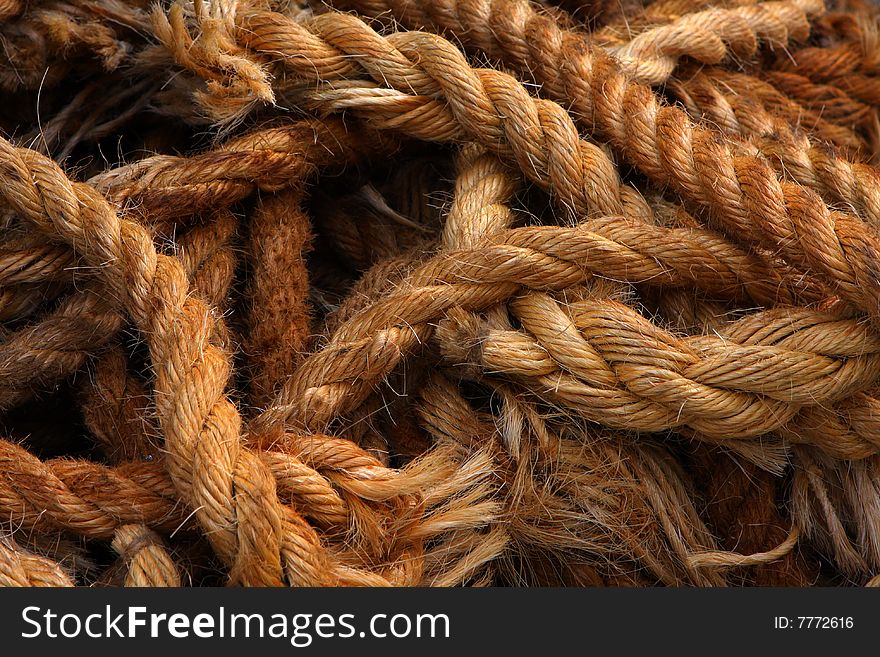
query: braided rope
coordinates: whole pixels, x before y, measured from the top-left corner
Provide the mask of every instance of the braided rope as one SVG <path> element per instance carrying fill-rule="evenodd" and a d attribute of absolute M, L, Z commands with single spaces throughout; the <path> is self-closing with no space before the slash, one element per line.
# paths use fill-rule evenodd
<path fill-rule="evenodd" d="M 215 212 L 242 199 L 257 189 L 272 190 L 298 184 L 318 167 L 343 164 L 361 158 L 366 153 L 395 148 L 393 140 L 375 138 L 369 133 L 351 131 L 339 122 L 302 121 L 289 126 L 257 130 L 230 141 L 219 148 L 191 157 L 155 156 L 102 174 L 92 181 L 121 204 L 133 204 L 139 213 L 146 213 L 153 222 L 210 209 Z M 71 297 L 38 324 L 20 331 L 5 342 L 2 356 L 6 366 L 0 398 L 0 407 L 7 407 L 20 402 L 81 368 L 87 358 L 108 343 L 119 330 L 121 320 L 103 299 L 103 294 Z M 11 283 L 22 280 L 45 287 L 46 282 L 70 275 L 66 270 L 73 261 L 74 253 L 66 245 L 44 244 L 35 254 L 29 237 L 21 245 L 20 252 L 12 242 L 6 261 Z M 42 298 L 37 291 L 37 297 L 17 295 L 4 303 L 6 315 L 23 317 L 22 303 L 33 309 Z"/>
<path fill-rule="evenodd" d="M 125 462 L 115 466 L 105 466 L 85 460 L 58 459 L 41 461 L 16 443 L 0 440 L 0 462 L 4 476 L 0 480 L 0 509 L 8 520 L 24 528 L 58 528 L 92 538 L 108 538 L 123 525 L 143 525 L 162 533 L 194 528 L 191 511 L 180 503 L 162 457 L 145 462 Z M 259 460 L 272 472 L 281 499 L 299 509 L 323 528 L 345 529 L 350 521 L 349 495 L 368 500 L 387 502 L 406 495 L 417 495 L 429 485 L 436 473 L 429 472 L 428 464 L 437 470 L 437 459 L 429 459 L 426 464 L 401 473 L 387 468 L 348 441 L 320 436 L 287 439 L 284 448 L 259 452 Z M 438 469 L 447 478 L 450 467 L 445 465 Z"/>
<path fill-rule="evenodd" d="M 83 417 L 90 432 L 104 447 L 112 462 L 119 462 L 159 456 L 159 446 L 155 443 L 160 432 L 146 410 L 152 405 L 142 380 L 129 372 L 128 355 L 118 342 L 96 361 L 92 374 L 86 382 L 83 397 Z M 238 223 L 232 212 L 220 211 L 208 222 L 190 229 L 176 244 L 176 256 L 186 270 L 193 291 L 209 304 L 214 312 L 215 338 L 220 344 L 228 345 L 231 341 L 224 323 L 220 318 L 225 310 L 234 272 L 236 258 L 231 242 Z"/>
<path fill-rule="evenodd" d="M 561 289 L 590 279 L 592 271 L 614 279 L 651 284 L 670 283 L 679 275 L 689 275 L 703 271 L 693 267 L 692 249 L 681 264 L 661 268 L 664 262 L 673 263 L 688 229 L 660 229 L 622 219 L 606 218 L 582 223 L 573 228 L 520 228 L 495 234 L 478 248 L 441 254 L 414 270 L 397 292 L 352 317 L 335 331 L 332 342 L 320 351 L 307 357 L 281 390 L 273 406 L 264 414 L 263 422 L 288 421 L 294 417 L 314 429 L 320 429 L 336 415 L 350 410 L 368 394 L 372 386 L 396 366 L 402 356 L 427 339 L 432 329 L 430 324 L 452 306 L 478 310 L 511 298 L 522 288 Z M 713 271 L 705 283 L 714 287 L 723 280 L 720 267 L 711 264 L 706 271 Z M 644 257 L 631 249 L 647 250 Z"/>

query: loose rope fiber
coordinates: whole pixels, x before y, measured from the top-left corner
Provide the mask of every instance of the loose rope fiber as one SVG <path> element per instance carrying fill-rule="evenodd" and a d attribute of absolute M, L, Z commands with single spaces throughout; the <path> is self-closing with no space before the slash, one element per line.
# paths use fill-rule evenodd
<path fill-rule="evenodd" d="M 0 112 L 0 584 L 8 586 L 876 586 L 880 563 L 880 153 L 878 12 L 870 5 L 802 0 L 633 0 L 625 3 L 511 0 L 302 0 L 175 0 L 162 6 L 114 0 L 0 1 L 0 85 L 9 98 Z"/>

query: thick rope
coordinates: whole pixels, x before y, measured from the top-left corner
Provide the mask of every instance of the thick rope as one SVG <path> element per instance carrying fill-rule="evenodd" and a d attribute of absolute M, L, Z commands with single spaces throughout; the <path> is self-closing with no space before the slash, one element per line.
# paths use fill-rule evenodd
<path fill-rule="evenodd" d="M 70 182 L 55 164 L 31 151 L 16 149 L 4 141 L 0 146 L 3 158 L 4 197 L 39 229 L 63 239 L 82 250 L 85 261 L 102 266 L 101 275 L 136 325 L 147 335 L 156 376 L 155 391 L 157 412 L 168 452 L 168 468 L 175 486 L 192 506 L 217 553 L 230 565 L 232 581 L 255 584 L 322 582 L 329 572 L 328 560 L 313 530 L 291 510 L 280 509 L 271 475 L 255 456 L 240 448 L 240 419 L 235 408 L 223 395 L 230 369 L 227 356 L 210 342 L 209 311 L 201 301 L 189 295 L 185 272 L 177 260 L 157 254 L 148 233 L 139 225 L 117 217 L 101 196 L 89 186 Z"/>
<path fill-rule="evenodd" d="M 632 79 L 645 84 L 658 85 L 664 83 L 671 75 L 681 57 L 689 57 L 706 64 L 719 64 L 729 57 L 747 59 L 753 57 L 761 43 L 772 49 L 783 49 L 792 41 L 803 41 L 809 33 L 809 19 L 824 12 L 824 3 L 820 0 L 782 0 L 730 8 L 711 8 L 704 11 L 688 14 L 671 23 L 643 32 L 624 45 L 607 49 Z"/>
<path fill-rule="evenodd" d="M 459 317 L 450 318 L 443 329 L 453 334 L 446 342 L 459 348 L 447 355 L 457 362 L 476 362 L 485 370 L 521 377 L 537 395 L 576 411 L 579 416 L 616 428 L 654 432 L 687 425 L 704 438 L 719 442 L 756 437 L 786 426 L 791 440 L 807 440 L 842 458 L 861 458 L 875 453 L 880 446 L 869 432 L 850 442 L 813 432 L 800 436 L 799 422 L 809 426 L 809 419 L 797 416 L 802 407 L 819 403 L 822 414 L 843 415 L 831 404 L 849 398 L 856 391 L 873 387 L 878 364 L 866 344 L 874 338 L 865 325 L 811 312 L 768 311 L 727 327 L 717 335 L 680 339 L 656 327 L 628 307 L 617 302 L 596 300 L 574 302 L 567 312 L 547 294 L 534 293 L 517 299 L 511 307 L 527 332 L 484 329 L 478 322 L 466 323 Z M 800 350 L 809 343 L 812 355 Z M 795 372 L 808 373 L 800 382 Z M 854 340 L 846 347 L 848 333 Z M 840 367 L 849 370 L 838 377 Z"/>
<path fill-rule="evenodd" d="M 780 180 L 766 159 L 746 152 L 714 133 L 694 124 L 679 108 L 663 106 L 649 88 L 630 80 L 609 57 L 591 48 L 579 34 L 565 31 L 522 0 L 481 0 L 465 9 L 455 0 L 419 5 L 408 0 L 380 1 L 353 2 L 359 10 L 372 15 L 387 10 L 406 25 L 439 27 L 457 36 L 462 42 L 535 77 L 546 94 L 565 103 L 584 127 L 602 137 L 655 182 L 670 186 L 690 200 L 710 209 L 719 226 L 733 237 L 768 248 L 797 266 L 813 271 L 849 301 L 876 319 L 880 318 L 880 301 L 876 273 L 880 244 L 877 234 L 852 215 L 831 211 L 810 189 Z M 362 66 L 377 84 L 317 91 L 310 96 L 322 107 L 355 107 L 387 123 L 391 96 L 380 89 L 387 85 L 406 95 L 410 106 L 422 99 L 410 93 L 436 94 L 441 88 L 457 121 L 477 134 L 491 134 L 496 142 L 501 135 L 501 116 L 521 116 L 531 102 L 494 94 L 503 74 L 472 71 L 458 51 L 442 38 L 417 32 L 389 35 L 385 40 L 352 18 L 349 34 L 370 35 L 369 48 L 361 41 L 350 41 L 348 66 Z M 334 44 L 349 44 L 339 16 Z M 369 110 L 370 100 L 382 96 L 385 109 Z M 429 123 L 420 136 L 441 134 Z M 437 113 L 438 103 L 426 99 L 422 103 Z M 382 46 L 383 58 L 378 60 L 374 48 Z M 542 143 L 535 131 L 530 136 L 532 143 Z M 534 170 L 533 165 L 522 164 L 524 172 Z M 286 58 L 285 65 L 296 64 L 297 59 Z M 523 143 L 526 153 L 535 151 Z M 501 86 L 509 94 L 513 87 Z"/>
<path fill-rule="evenodd" d="M 0 586 L 7 587 L 69 587 L 74 585 L 72 579 L 58 564 L 47 558 L 24 551 L 9 538 L 3 537 L 0 541 Z"/>

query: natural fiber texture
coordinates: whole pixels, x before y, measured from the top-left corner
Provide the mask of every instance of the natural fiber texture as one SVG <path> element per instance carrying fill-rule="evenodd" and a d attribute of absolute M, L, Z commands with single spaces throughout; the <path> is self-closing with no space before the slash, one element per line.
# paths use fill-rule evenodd
<path fill-rule="evenodd" d="M 687 425 L 709 440 L 724 441 L 762 435 L 790 424 L 791 440 L 821 440 L 819 433 L 800 433 L 796 416 L 802 406 L 825 405 L 852 394 L 853 389 L 836 389 L 841 381 L 856 387 L 860 378 L 868 386 L 876 377 L 874 358 L 863 362 L 864 333 L 853 340 L 858 357 L 833 364 L 825 354 L 814 361 L 805 352 L 785 348 L 802 340 L 815 344 L 824 339 L 811 329 L 827 322 L 834 323 L 834 318 L 801 316 L 795 322 L 803 332 L 791 330 L 793 317 L 787 311 L 781 322 L 771 316 L 753 316 L 710 337 L 706 335 L 684 342 L 660 331 L 625 305 L 612 301 L 579 301 L 564 309 L 546 294 L 533 293 L 512 301 L 511 310 L 527 332 L 497 331 L 452 319 L 444 329 L 455 333 L 456 352 L 448 355 L 457 362 L 475 362 L 489 371 L 522 377 L 536 393 L 559 405 L 570 406 L 581 416 L 614 427 L 644 431 L 657 431 Z M 837 440 L 824 446 L 841 456 L 859 458 L 876 452 L 877 446 L 873 432 L 865 432 L 862 445 L 845 445 Z M 794 372 L 811 372 L 808 388 L 799 388 Z M 862 327 L 851 323 L 843 332 L 854 329 L 862 334 Z M 850 372 L 837 374 L 840 366 L 854 368 Z M 820 371 L 830 366 L 827 379 Z M 830 337 L 832 343 L 842 344 L 837 337 Z M 866 367 L 863 377 L 856 371 Z"/>
<path fill-rule="evenodd" d="M 74 585 L 69 576 L 55 563 L 48 559 L 23 551 L 14 542 L 4 538 L 0 543 L 0 586 L 9 587 L 24 587 L 28 586 L 47 587 L 66 587 Z"/>
<path fill-rule="evenodd" d="M 878 13 L 868 5 L 807 0 L 532 2 L 528 0 L 335 0 L 329 3 L 262 0 L 180 0 L 160 5 L 112 0 L 0 1 L 0 84 L 11 101 L 0 108 L 0 447 L 0 584 L 16 586 L 348 586 L 747 586 L 876 585 L 880 564 L 880 235 Z"/>
<path fill-rule="evenodd" d="M 790 40 L 803 41 L 809 33 L 808 19 L 825 11 L 821 0 L 799 0 L 792 2 L 783 0 L 726 9 L 711 9 L 686 15 L 672 22 L 641 33 L 625 45 L 608 50 L 634 80 L 648 84 L 661 84 L 666 81 L 674 69 L 680 57 L 687 56 L 706 64 L 719 64 L 729 56 L 748 58 L 754 56 L 759 46 L 764 44 L 773 49 L 784 48 Z"/>
<path fill-rule="evenodd" d="M 121 555 L 127 568 L 124 578 L 124 586 L 133 587 L 173 587 L 180 586 L 180 579 L 176 567 L 163 547 L 159 538 L 151 531 L 143 526 L 125 525 L 116 530 L 111 546 Z"/>
<path fill-rule="evenodd" d="M 870 116 L 870 109 L 862 104 L 847 102 L 840 121 L 834 121 L 833 110 L 837 103 L 830 102 L 823 90 L 811 90 L 811 98 L 824 98 L 815 110 L 806 107 L 807 99 L 796 101 L 781 92 L 774 84 L 759 78 L 718 68 L 706 68 L 696 71 L 682 70 L 679 76 L 669 81 L 668 87 L 679 101 L 683 103 L 693 115 L 699 116 L 716 128 L 732 135 L 744 137 L 770 137 L 776 129 L 786 138 L 791 131 L 790 125 L 817 141 L 829 143 L 839 148 L 843 155 L 856 159 L 871 152 L 868 142 L 858 134 L 854 128 L 866 123 Z M 812 152 L 819 154 L 815 145 Z"/>
<path fill-rule="evenodd" d="M 776 251 L 796 265 L 814 271 L 848 301 L 876 317 L 880 311 L 877 296 L 869 292 L 879 247 L 874 234 L 853 216 L 829 210 L 811 190 L 779 180 L 765 159 L 744 152 L 711 132 L 694 125 L 680 109 L 662 106 L 650 90 L 626 78 L 614 62 L 588 46 L 581 35 L 564 31 L 517 0 L 484 0 L 481 15 L 490 21 L 482 26 L 458 23 L 479 14 L 457 15 L 455 2 L 432 3 L 430 17 L 407 1 L 396 8 L 402 20 L 412 25 L 432 25 L 434 20 L 466 41 L 518 69 L 533 72 L 546 94 L 564 101 L 587 126 L 606 137 L 627 158 L 658 183 L 671 185 L 689 200 L 710 208 L 721 227 L 739 239 Z M 432 83 L 446 92 L 459 90 L 451 81 L 466 76 L 469 96 L 448 99 L 457 120 L 481 133 L 498 133 L 501 119 L 493 108 L 504 108 L 503 117 L 521 117 L 532 100 L 515 101 L 493 91 L 506 77 L 494 72 L 485 74 L 492 81 L 488 87 L 478 72 L 472 71 L 454 47 L 436 36 L 412 32 L 390 40 L 378 39 L 385 51 L 393 48 L 412 70 L 406 80 L 426 76 L 428 94 Z M 343 107 L 349 97 L 365 98 L 376 84 L 313 93 L 317 106 Z M 394 85 L 395 80 L 383 66 L 380 75 L 372 71 L 370 54 L 362 50 L 356 61 L 376 83 Z M 374 95 L 384 98 L 379 110 L 367 109 L 367 117 L 387 115 L 390 96 L 377 90 Z M 579 170 L 580 148 L 567 148 L 570 169 Z M 360 23 L 351 24 L 351 31 L 367 36 L 372 32 Z M 530 143 L 540 143 L 534 116 Z M 379 2 L 358 8 L 377 12 Z M 433 132 L 420 127 L 417 136 L 431 136 Z M 410 52 L 417 65 L 398 49 Z M 577 194 L 562 194 L 576 202 Z M 506 134 L 524 135 L 506 128 Z"/>
<path fill-rule="evenodd" d="M 750 90 L 756 84 L 746 77 L 719 71 L 711 70 L 699 74 L 687 83 L 686 99 L 692 101 L 697 94 L 702 100 L 698 110 L 709 117 L 718 117 L 731 127 L 731 132 L 741 134 L 764 153 L 780 174 L 788 176 L 818 191 L 830 204 L 845 204 L 863 217 L 873 227 L 880 225 L 880 183 L 872 166 L 850 161 L 822 145 L 812 145 L 806 136 L 794 133 L 786 123 L 755 106 L 753 102 L 740 103 L 740 94 L 751 100 L 755 94 Z"/>
<path fill-rule="evenodd" d="M 252 359 L 251 395 L 253 404 L 261 406 L 271 399 L 276 387 L 295 366 L 305 348 L 309 332 L 310 311 L 307 305 L 308 275 L 304 258 L 311 238 L 309 222 L 301 207 L 302 190 L 294 190 L 261 200 L 251 220 L 250 251 L 254 255 L 253 272 L 253 286 L 249 302 L 252 307 L 248 329 L 249 339 L 245 349 Z"/>

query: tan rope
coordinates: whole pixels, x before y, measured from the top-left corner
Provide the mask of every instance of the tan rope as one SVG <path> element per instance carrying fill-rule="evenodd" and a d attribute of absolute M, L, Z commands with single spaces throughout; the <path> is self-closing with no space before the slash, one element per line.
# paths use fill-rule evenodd
<path fill-rule="evenodd" d="M 0 586 L 7 587 L 27 587 L 31 586 L 46 587 L 66 587 L 73 586 L 73 582 L 68 574 L 64 572 L 58 564 L 44 557 L 24 552 L 9 538 L 0 538 Z"/>
<path fill-rule="evenodd" d="M 386 3 L 371 1 L 357 4 L 358 9 L 371 14 L 381 6 L 408 25 L 440 25 L 467 43 L 536 77 L 545 93 L 566 103 L 587 128 L 600 134 L 655 182 L 671 185 L 686 198 L 712 209 L 713 216 L 730 235 L 779 253 L 793 264 L 810 269 L 832 285 L 849 301 L 876 317 L 880 313 L 873 274 L 880 248 L 876 234 L 852 215 L 830 211 L 811 190 L 780 180 L 764 158 L 746 153 L 707 130 L 693 124 L 679 108 L 662 106 L 651 90 L 628 79 L 613 61 L 585 44 L 582 36 L 562 29 L 520 0 L 482 0 L 479 12 L 458 13 L 456 0 L 432 3 L 429 10 L 404 0 Z M 372 59 L 376 56 L 363 50 L 356 61 L 373 77 L 375 83 L 323 90 L 310 95 L 320 106 L 341 108 L 349 105 L 384 121 L 393 97 L 380 88 L 407 79 L 397 90 L 407 96 L 411 107 L 410 89 L 429 95 L 442 88 L 455 119 L 478 134 L 492 133 L 494 142 L 498 140 L 501 116 L 522 116 L 522 108 L 532 103 L 521 96 L 515 102 L 507 95 L 492 95 L 503 76 L 496 72 L 480 73 L 472 70 L 453 46 L 437 36 L 414 32 L 370 40 L 383 47 L 383 60 Z M 392 75 L 390 61 L 411 69 L 407 77 Z M 352 32 L 369 35 L 372 31 L 351 19 Z M 488 20 L 482 27 L 469 22 L 474 15 Z M 371 97 L 382 98 L 375 110 L 370 109 Z M 424 103 L 435 113 L 441 108 L 425 99 Z M 432 128 L 420 130 L 425 138 L 437 132 Z M 428 78 L 422 87 L 411 86 L 423 76 Z M 369 68 L 381 65 L 381 76 Z M 530 142 L 541 143 L 534 131 Z M 288 58 L 285 65 L 295 64 L 297 60 Z M 360 42 L 352 41 L 353 48 L 360 49 Z M 467 94 L 461 93 L 466 80 Z"/>
<path fill-rule="evenodd" d="M 180 578 L 177 568 L 162 545 L 161 539 L 146 527 L 133 525 L 124 525 L 116 530 L 112 544 L 113 548 L 124 558 L 127 568 L 123 585 L 129 587 L 180 587 Z"/>
<path fill-rule="evenodd" d="M 258 0 L 176 0 L 159 8 L 143 0 L 41 0 L 22 4 L 0 2 L 0 83 L 9 98 L 0 113 L 0 249 L 0 531 L 0 583 L 15 585 L 713 586 L 871 584 L 880 570 L 880 441 L 880 196 L 875 165 L 880 147 L 880 33 L 877 10 L 860 1 L 772 0 L 608 2 L 504 0 L 337 0 L 328 4 Z"/>
<path fill-rule="evenodd" d="M 871 433 L 864 433 L 852 443 L 820 437 L 817 431 L 800 436 L 797 416 L 803 405 L 823 404 L 822 413 L 830 414 L 826 405 L 853 394 L 862 369 L 862 386 L 871 387 L 877 375 L 873 357 L 860 363 L 871 335 L 860 323 L 838 324 L 835 317 L 782 311 L 751 317 L 714 336 L 679 339 L 655 327 L 625 305 L 612 301 L 591 300 L 573 303 L 568 313 L 546 294 L 533 293 L 517 299 L 511 307 L 529 333 L 485 329 L 475 322 L 469 325 L 452 316 L 444 329 L 453 333 L 447 342 L 459 348 L 447 355 L 456 361 L 479 363 L 485 370 L 522 377 L 536 394 L 577 411 L 578 415 L 617 428 L 655 432 L 687 424 L 710 440 L 725 441 L 758 436 L 791 424 L 789 438 L 813 441 L 845 459 L 876 453 L 877 444 Z M 798 346 L 813 343 L 822 354 L 826 337 L 831 348 L 811 364 Z M 832 364 L 834 349 L 854 355 Z M 840 336 L 819 335 L 836 324 L 842 329 Z M 795 372 L 808 372 L 806 387 L 801 388 Z M 840 338 L 852 330 L 854 339 L 848 349 Z M 855 371 L 837 377 L 839 367 L 853 367 Z M 825 382 L 819 370 L 830 366 Z"/>
<path fill-rule="evenodd" d="M 785 48 L 790 41 L 803 41 L 809 33 L 808 19 L 824 12 L 824 3 L 820 0 L 782 0 L 730 8 L 711 8 L 704 11 L 688 14 L 673 22 L 644 32 L 625 44 L 608 50 L 632 79 L 642 83 L 655 85 L 664 83 L 672 73 L 679 58 L 686 56 L 706 64 L 719 64 L 730 56 L 746 59 L 753 56 L 762 42 L 772 49 Z"/>
<path fill-rule="evenodd" d="M 203 303 L 187 294 L 186 276 L 178 261 L 157 254 L 147 233 L 139 225 L 120 219 L 92 188 L 70 182 L 53 163 L 3 142 L 0 146 L 4 164 L 4 196 L 38 228 L 53 232 L 88 250 L 82 256 L 95 264 L 112 263 L 102 269 L 102 275 L 135 322 L 148 337 L 156 371 L 156 404 L 169 455 L 168 465 L 172 480 L 195 510 L 215 549 L 230 563 L 232 580 L 254 584 L 272 584 L 322 581 L 328 571 L 327 559 L 314 532 L 294 512 L 279 508 L 272 478 L 255 456 L 240 448 L 238 413 L 223 394 L 228 373 L 228 360 L 220 350 L 209 342 L 210 323 Z M 183 393 L 192 376 L 201 382 L 191 401 Z M 195 465 L 204 449 L 209 467 Z"/>

